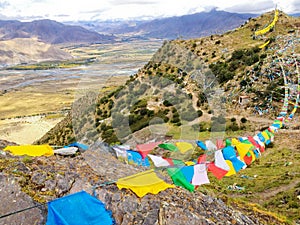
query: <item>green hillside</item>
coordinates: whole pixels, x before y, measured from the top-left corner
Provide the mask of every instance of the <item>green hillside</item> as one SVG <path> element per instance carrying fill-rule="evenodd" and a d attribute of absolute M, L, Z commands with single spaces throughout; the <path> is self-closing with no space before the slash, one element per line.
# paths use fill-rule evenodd
<path fill-rule="evenodd" d="M 192 139 L 198 136 L 199 131 L 214 129 L 222 130 L 224 126 L 216 127 L 217 123 L 222 124 L 226 123 L 227 131 L 236 131 L 240 129 L 254 131 L 257 126 L 249 123 L 241 124 L 239 120 L 234 121 L 233 117 L 241 115 L 246 117 L 257 113 L 253 108 L 258 105 L 261 110 L 268 110 L 265 116 L 271 119 L 277 114 L 281 105 L 280 101 L 284 92 L 282 77 L 274 75 L 270 81 L 269 71 L 279 71 L 284 63 L 293 58 L 292 51 L 298 52 L 300 46 L 296 44 L 279 54 L 279 50 L 284 48 L 288 41 L 294 39 L 300 41 L 296 31 L 299 24 L 299 18 L 289 17 L 281 12 L 278 21 L 274 30 L 261 37 L 254 38 L 254 30 L 260 29 L 271 21 L 275 13 L 271 12 L 252 19 L 240 28 L 222 35 L 214 35 L 204 38 L 188 40 L 177 40 L 166 42 L 162 46 L 149 62 L 127 81 L 125 85 L 120 87 L 111 87 L 98 93 L 91 93 L 92 99 L 86 101 L 86 97 L 76 102 L 70 115 L 72 118 L 61 123 L 73 122 L 68 124 L 66 130 L 59 124 L 59 131 L 56 127 L 38 142 L 46 142 L 53 144 L 65 144 L 74 138 L 91 142 L 99 138 L 109 143 L 124 142 L 132 137 L 133 133 L 148 126 L 149 122 L 158 123 L 166 122 L 170 133 L 176 136 L 176 130 L 180 127 L 192 135 Z M 250 96 L 250 101 L 242 106 L 236 103 L 242 95 Z M 270 44 L 265 48 L 261 49 L 258 47 L 270 39 Z M 291 66 L 283 69 L 295 73 L 296 69 Z M 279 59 L 277 55 L 284 59 L 283 63 L 276 63 Z M 226 120 L 216 120 L 216 117 L 227 117 Z M 122 123 L 123 129 L 117 129 Z"/>

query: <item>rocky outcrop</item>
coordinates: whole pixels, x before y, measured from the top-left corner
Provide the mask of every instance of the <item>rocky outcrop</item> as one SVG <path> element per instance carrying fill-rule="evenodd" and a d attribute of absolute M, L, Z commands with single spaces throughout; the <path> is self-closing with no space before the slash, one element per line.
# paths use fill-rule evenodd
<path fill-rule="evenodd" d="M 203 224 L 267 224 L 263 217 L 255 216 L 247 216 L 237 209 L 227 206 L 222 200 L 197 191 L 195 193 L 191 193 L 184 189 L 177 187 L 163 191 L 156 195 L 149 194 L 139 199 L 134 193 L 129 190 L 119 190 L 115 184 L 101 185 L 109 181 L 113 181 L 126 176 L 131 175 L 143 170 L 143 168 L 127 164 L 117 160 L 113 154 L 109 146 L 97 141 L 89 150 L 83 153 L 78 152 L 77 155 L 65 157 L 60 156 L 40 157 L 32 158 L 27 156 L 21 157 L 13 156 L 6 152 L 0 153 L 0 179 L 1 183 L 0 196 L 3 202 L 0 206 L 1 215 L 29 207 L 38 203 L 36 202 L 44 203 L 68 194 L 84 190 L 91 194 L 95 194 L 106 206 L 112 212 L 117 224 L 123 225 L 136 224 L 150 225 Z M 21 224 L 25 225 L 40 224 L 44 224 L 47 212 L 45 208 L 35 208 L 0 219 L 0 224 Z"/>
<path fill-rule="evenodd" d="M 258 221 L 253 220 L 239 212 L 229 207 L 221 200 L 203 194 L 199 192 L 194 193 L 194 194 L 180 188 L 169 189 L 156 195 L 148 195 L 140 199 L 128 191 L 119 191 L 115 186 L 101 188 L 96 192 L 101 201 L 105 202 L 108 209 L 111 210 L 117 223 L 122 225 L 133 224 L 151 225 L 156 224 L 165 225 L 170 224 L 174 225 L 191 224 L 262 224 Z"/>
<path fill-rule="evenodd" d="M 1 216 L 7 214 L 20 210 L 31 207 L 37 205 L 30 196 L 21 191 L 20 187 L 16 178 L 0 173 L 0 197 L 1 201 L 0 208 L 0 212 Z M 10 225 L 31 224 L 40 225 L 45 224 L 45 214 L 43 211 L 44 207 L 40 206 L 40 207 L 33 208 L 29 210 L 8 216 L 0 219 L 0 225 Z"/>
<path fill-rule="evenodd" d="M 0 149 L 2 149 L 9 145 L 16 145 L 16 143 L 11 142 L 4 140 L 0 139 Z"/>

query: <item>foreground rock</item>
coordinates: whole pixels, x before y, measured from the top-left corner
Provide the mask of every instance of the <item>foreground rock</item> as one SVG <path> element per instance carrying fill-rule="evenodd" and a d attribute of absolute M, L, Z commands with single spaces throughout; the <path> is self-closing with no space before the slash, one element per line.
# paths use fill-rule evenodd
<path fill-rule="evenodd" d="M 1 190 L 0 197 L 5 200 L 0 207 L 1 215 L 28 207 L 34 205 L 36 201 L 43 203 L 68 194 L 84 190 L 92 194 L 94 186 L 142 171 L 140 167 L 125 164 L 117 160 L 111 152 L 110 148 L 100 143 L 96 143 L 90 150 L 72 157 L 66 157 L 58 156 L 31 158 L 27 156 L 21 157 L 12 156 L 7 153 L 0 154 Z M 156 195 L 149 194 L 140 199 L 132 192 L 128 190 L 119 190 L 114 183 L 106 186 L 96 188 L 95 192 L 100 200 L 105 203 L 106 207 L 111 210 L 117 224 L 126 225 L 133 224 L 156 225 L 208 224 L 277 224 L 274 219 L 259 217 L 257 213 L 252 216 L 247 216 L 237 209 L 229 207 L 221 200 L 202 193 L 198 191 L 191 193 L 184 189 L 180 188 L 168 189 Z M 45 224 L 47 209 L 34 208 L 25 212 L 13 215 L 0 220 L 0 224 L 20 224 L 27 225 L 38 224 Z"/>
<path fill-rule="evenodd" d="M 36 204 L 31 197 L 21 191 L 18 182 L 15 178 L 0 173 L 0 197 L 1 201 L 0 208 L 0 214 L 2 215 L 10 213 L 19 210 L 31 207 L 36 205 Z M 45 224 L 45 218 L 41 209 L 37 207 L 20 213 L 11 215 L 7 217 L 0 219 L 0 224 L 14 225 L 27 224 L 34 224 L 39 225 Z"/>

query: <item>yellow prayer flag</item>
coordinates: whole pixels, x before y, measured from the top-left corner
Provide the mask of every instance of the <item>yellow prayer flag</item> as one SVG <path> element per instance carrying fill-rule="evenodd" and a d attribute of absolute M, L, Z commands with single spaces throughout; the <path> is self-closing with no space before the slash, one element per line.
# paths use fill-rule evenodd
<path fill-rule="evenodd" d="M 236 174 L 236 172 L 231 161 L 229 160 L 225 160 L 225 161 L 228 165 L 230 169 L 225 176 L 231 176 L 235 174 Z"/>
<path fill-rule="evenodd" d="M 194 147 L 191 143 L 183 142 L 176 142 L 176 146 L 177 146 L 181 153 L 186 153 L 188 151 L 193 149 Z"/>
<path fill-rule="evenodd" d="M 167 183 L 161 179 L 157 176 L 153 169 L 143 172 L 139 173 L 123 178 L 119 179 L 116 183 L 119 189 L 126 188 L 132 190 L 138 197 L 142 197 L 148 193 L 157 194 L 161 191 L 162 191 L 168 188 L 172 188 L 176 186 Z"/>
<path fill-rule="evenodd" d="M 14 155 L 19 155 L 38 156 L 50 156 L 54 154 L 54 152 L 50 145 L 22 145 L 20 146 L 8 146 L 5 148 L 4 149 L 5 151 L 9 151 Z"/>

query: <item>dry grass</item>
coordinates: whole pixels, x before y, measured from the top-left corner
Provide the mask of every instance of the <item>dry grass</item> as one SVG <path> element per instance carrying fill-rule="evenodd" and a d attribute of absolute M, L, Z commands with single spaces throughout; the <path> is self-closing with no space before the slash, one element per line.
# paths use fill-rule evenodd
<path fill-rule="evenodd" d="M 74 100 L 74 91 L 57 91 L 53 90 L 49 87 L 50 90 L 42 90 L 38 87 L 29 87 L 22 90 L 10 92 L 0 96 L 0 109 L 1 107 L 0 116 L 1 119 L 6 118 L 11 118 L 23 116 L 34 115 L 44 113 L 59 111 L 65 108 L 69 108 Z"/>

